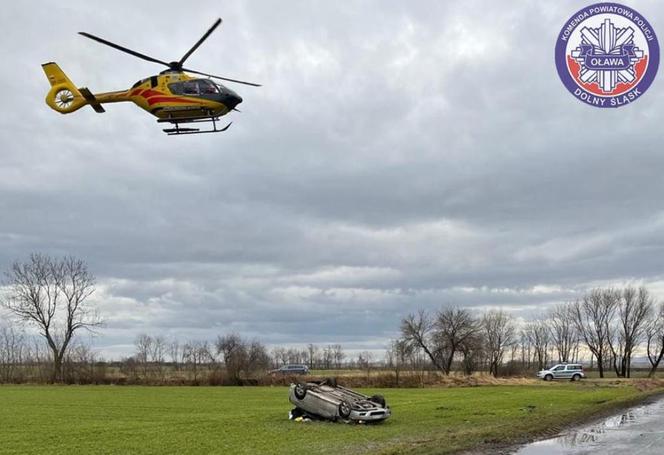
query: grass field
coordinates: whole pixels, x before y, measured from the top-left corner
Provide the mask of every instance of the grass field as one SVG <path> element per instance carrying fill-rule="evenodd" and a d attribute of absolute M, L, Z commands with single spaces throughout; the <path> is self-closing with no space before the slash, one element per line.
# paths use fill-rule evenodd
<path fill-rule="evenodd" d="M 643 398 L 647 393 L 625 384 L 611 385 L 556 383 L 549 384 L 454 388 L 394 389 L 382 390 L 393 410 L 393 417 L 382 425 L 351 425 L 320 422 L 296 423 L 286 419 L 290 406 L 287 400 L 287 389 L 283 387 L 149 387 L 107 386 L 0 386 L 0 454 L 203 454 L 382 453 L 446 453 L 479 445 L 519 441 L 571 421 Z"/>

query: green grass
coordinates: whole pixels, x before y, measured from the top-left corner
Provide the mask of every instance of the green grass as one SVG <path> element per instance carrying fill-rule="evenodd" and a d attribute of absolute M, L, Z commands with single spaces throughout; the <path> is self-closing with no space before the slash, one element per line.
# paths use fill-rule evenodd
<path fill-rule="evenodd" d="M 630 385 L 608 386 L 585 384 L 556 383 L 537 385 L 492 386 L 468 388 L 393 389 L 376 391 L 384 394 L 393 410 L 393 418 L 380 425 L 351 425 L 322 422 L 296 423 L 286 419 L 290 408 L 285 387 L 149 387 L 105 386 L 0 386 L 0 454 L 213 454 L 372 453 L 444 453 L 485 444 L 515 441 L 560 425 L 571 420 L 643 398 L 645 394 Z"/>

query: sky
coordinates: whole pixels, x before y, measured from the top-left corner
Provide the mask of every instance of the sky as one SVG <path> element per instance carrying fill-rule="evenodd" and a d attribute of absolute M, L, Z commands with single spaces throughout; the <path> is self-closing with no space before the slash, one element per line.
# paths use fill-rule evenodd
<path fill-rule="evenodd" d="M 82 257 L 98 280 L 93 300 L 106 324 L 91 343 L 106 359 L 131 355 L 136 335 L 144 333 L 186 340 L 212 339 L 233 331 L 270 345 L 341 344 L 349 352 L 382 349 L 399 334 L 399 320 L 419 308 L 432 311 L 450 303 L 479 312 L 501 307 L 521 320 L 539 316 L 556 303 L 574 300 L 593 287 L 643 284 L 664 300 L 664 154 L 663 150 L 664 87 L 661 74 L 637 103 L 618 109 L 596 109 L 579 102 L 564 88 L 555 69 L 554 50 L 557 35 L 568 17 L 591 2 L 569 1 L 286 1 L 108 2 L 78 0 L 7 2 L 0 17 L 3 98 L 0 121 L 0 270 L 34 252 Z M 49 85 L 39 65 L 55 60 L 76 84 L 97 92 L 123 89 L 163 69 L 77 35 L 86 31 L 165 61 L 178 60 L 219 16 L 225 22 L 186 62 L 193 69 L 261 83 L 261 88 L 227 84 L 244 98 L 229 130 L 222 134 L 167 137 L 151 116 L 130 103 L 108 105 L 103 115 L 87 107 L 69 115 L 57 114 L 43 103 Z M 664 4 L 653 0 L 623 2 L 642 13 L 664 38 Z"/>

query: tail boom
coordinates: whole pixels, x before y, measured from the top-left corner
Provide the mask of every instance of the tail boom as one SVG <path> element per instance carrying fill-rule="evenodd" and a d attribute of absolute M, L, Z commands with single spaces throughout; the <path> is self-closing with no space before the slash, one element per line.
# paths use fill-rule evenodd
<path fill-rule="evenodd" d="M 127 91 L 112 92 L 97 94 L 93 94 L 86 88 L 77 88 L 57 64 L 52 62 L 41 65 L 51 86 L 45 100 L 47 105 L 59 113 L 66 114 L 72 113 L 86 105 L 90 105 L 96 112 L 101 113 L 106 112 L 100 104 L 112 102 L 130 101 Z"/>

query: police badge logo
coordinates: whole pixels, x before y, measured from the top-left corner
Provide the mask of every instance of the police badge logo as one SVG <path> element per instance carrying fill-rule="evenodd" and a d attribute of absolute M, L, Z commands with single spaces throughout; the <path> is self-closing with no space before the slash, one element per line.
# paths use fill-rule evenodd
<path fill-rule="evenodd" d="M 587 7 L 574 14 L 564 25 L 558 37 L 555 53 L 557 71 L 566 88 L 579 100 L 596 107 L 611 108 L 621 107 L 634 101 L 644 94 L 655 78 L 659 64 L 659 46 L 656 34 L 647 20 L 634 9 L 615 3 L 599 3 Z"/>

